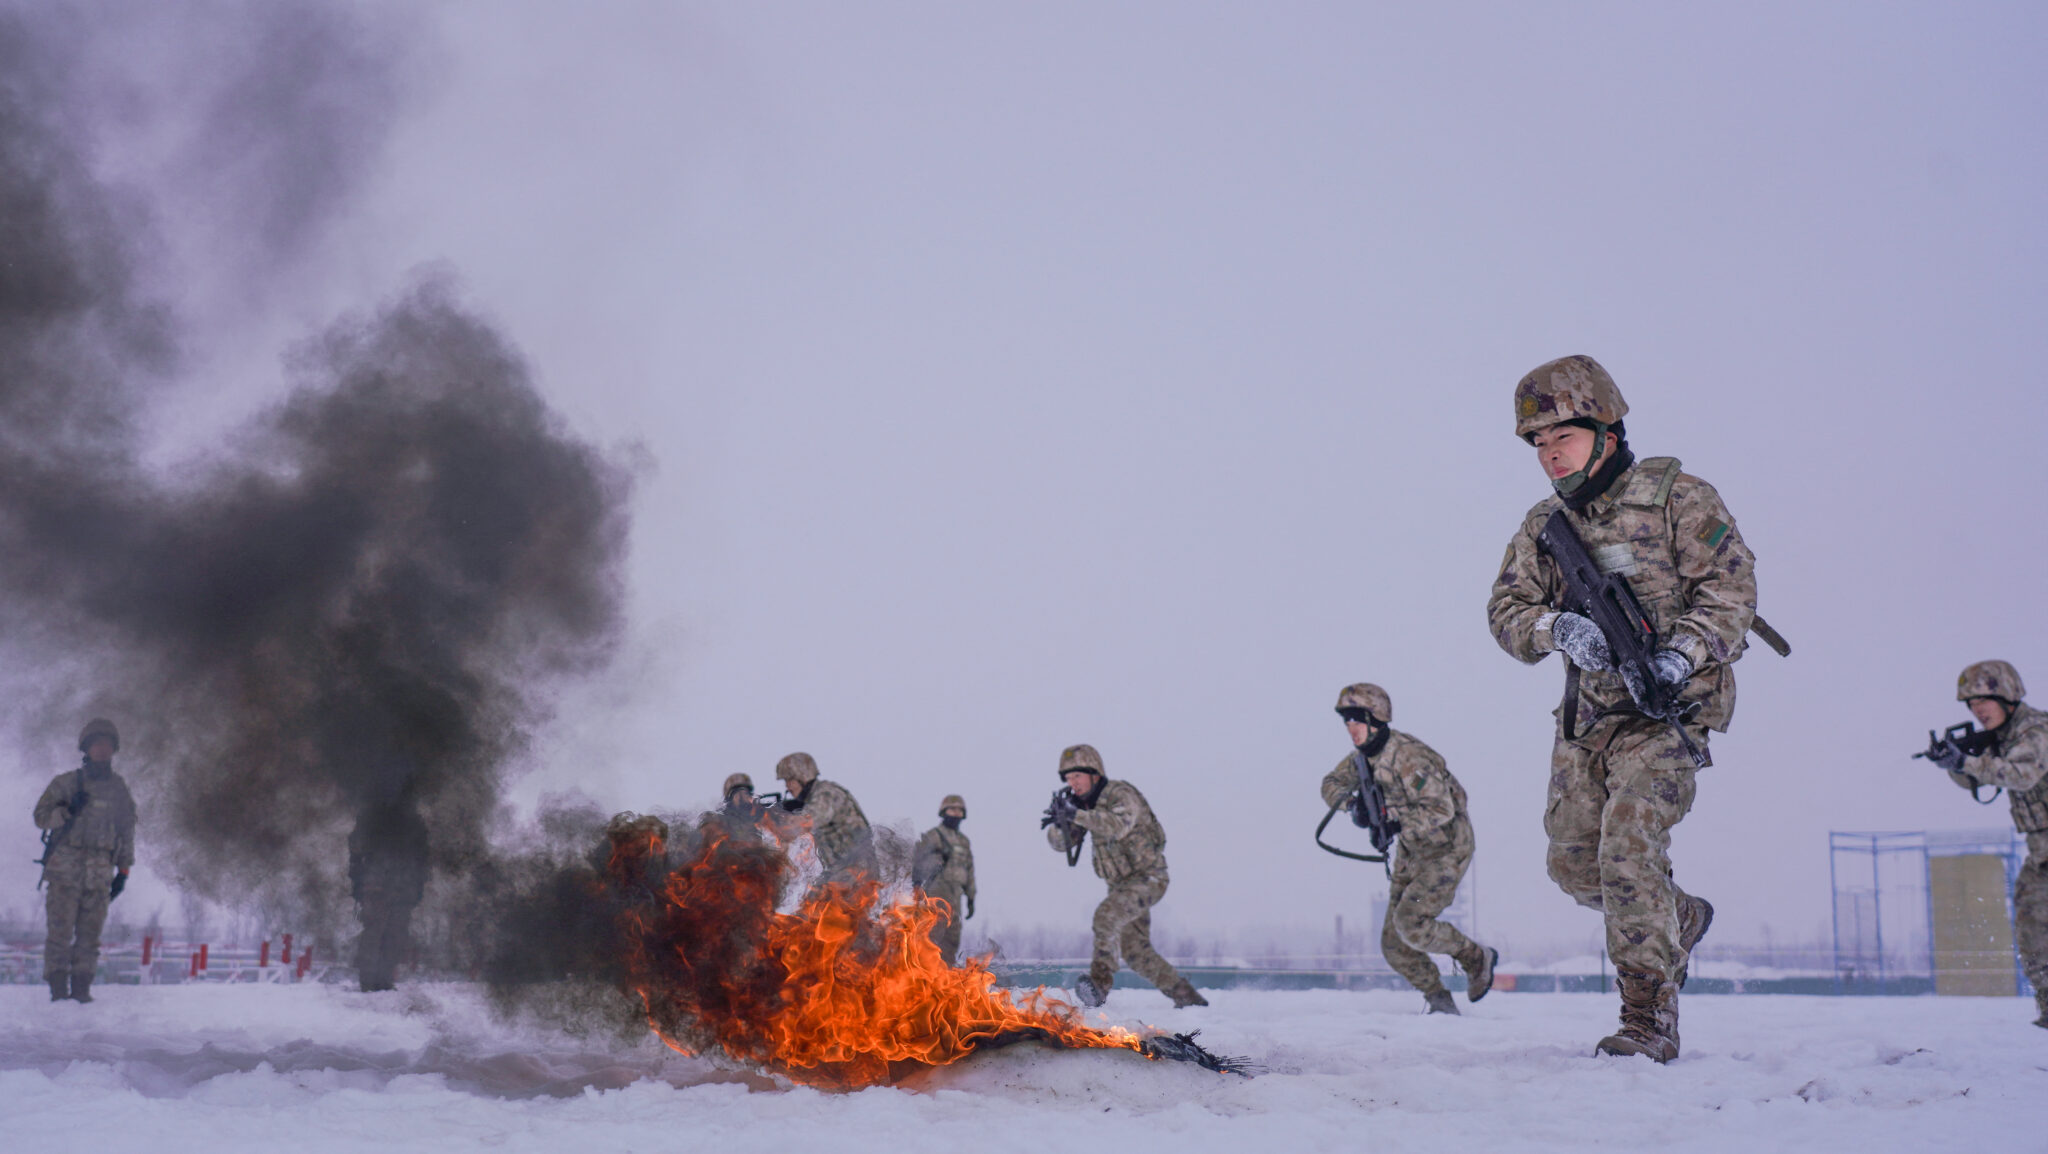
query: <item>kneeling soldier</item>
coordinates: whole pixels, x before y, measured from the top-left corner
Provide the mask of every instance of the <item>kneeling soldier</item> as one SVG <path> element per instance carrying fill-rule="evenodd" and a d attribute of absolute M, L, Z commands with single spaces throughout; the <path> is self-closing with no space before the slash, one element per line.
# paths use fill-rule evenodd
<path fill-rule="evenodd" d="M 1383 794 L 1387 819 L 1398 836 L 1381 943 L 1388 964 L 1425 995 L 1429 1013 L 1459 1013 L 1430 954 L 1449 954 L 1468 977 L 1468 1000 L 1478 1002 L 1492 987 L 1498 951 L 1477 944 L 1438 915 L 1450 905 L 1476 849 L 1464 791 L 1436 751 L 1411 736 L 1391 729 L 1391 700 L 1380 686 L 1360 683 L 1342 690 L 1336 708 L 1356 749 L 1323 778 L 1321 793 L 1326 804 L 1337 808 L 1360 793 L 1361 767 L 1368 769 Z"/>

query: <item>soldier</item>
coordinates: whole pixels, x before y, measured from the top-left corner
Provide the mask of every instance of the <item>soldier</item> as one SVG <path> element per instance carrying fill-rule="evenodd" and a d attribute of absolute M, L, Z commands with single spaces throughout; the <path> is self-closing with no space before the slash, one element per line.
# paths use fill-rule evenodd
<path fill-rule="evenodd" d="M 1336 808 L 1359 792 L 1361 766 L 1369 767 L 1384 796 L 1386 816 L 1397 824 L 1399 850 L 1394 859 L 1381 946 L 1388 964 L 1425 995 L 1428 1013 L 1459 1013 L 1429 954 L 1449 954 L 1468 977 L 1468 999 L 1476 1003 L 1492 989 L 1498 951 L 1479 945 L 1438 915 L 1451 904 L 1476 849 L 1464 791 L 1435 750 L 1411 736 L 1391 729 L 1391 702 L 1385 690 L 1363 682 L 1341 690 L 1336 708 L 1356 749 L 1323 778 L 1321 793 L 1326 804 Z"/>
<path fill-rule="evenodd" d="M 733 773 L 725 779 L 722 790 L 724 812 L 732 816 L 751 816 L 756 807 L 754 786 L 750 776 L 745 773 Z"/>
<path fill-rule="evenodd" d="M 797 752 L 783 757 L 776 766 L 776 775 L 785 785 L 784 809 L 807 816 L 816 853 L 826 875 L 859 873 L 871 879 L 877 875 L 870 824 L 853 796 L 842 786 L 820 778 L 817 765 L 809 753 Z"/>
<path fill-rule="evenodd" d="M 2034 1024 L 2048 1029 L 2048 714 L 2023 703 L 2024 685 L 2016 669 L 2007 662 L 1994 660 L 1969 665 L 1958 678 L 1957 699 L 1965 702 L 1991 742 L 1980 754 L 1968 755 L 1952 741 L 1944 741 L 1942 750 L 1929 755 L 1962 787 L 1974 790 L 1985 784 L 2006 789 L 2016 828 L 2027 837 L 2028 853 L 2013 887 L 2014 919 L 2022 962 L 2035 994 L 2039 1016 Z"/>
<path fill-rule="evenodd" d="M 960 795 L 949 795 L 943 799 L 939 813 L 941 824 L 925 832 L 914 849 L 911 880 L 928 896 L 945 901 L 948 911 L 947 919 L 933 926 L 931 936 L 948 966 L 955 964 L 960 944 L 962 921 L 974 917 L 976 885 L 970 839 L 958 828 L 968 813 Z"/>
<path fill-rule="evenodd" d="M 122 892 L 134 861 L 135 804 L 123 778 L 111 765 L 120 744 L 113 722 L 95 717 L 82 730 L 77 744 L 84 761 L 79 769 L 60 774 L 45 789 L 34 810 L 35 824 L 44 831 L 47 929 L 43 971 L 54 1001 L 70 999 L 89 1004 L 98 960 L 102 932 L 111 900 Z"/>
<path fill-rule="evenodd" d="M 1683 732 L 1704 755 L 1709 730 L 1726 732 L 1736 697 L 1731 665 L 1743 654 L 1756 607 L 1754 559 L 1716 490 L 1669 458 L 1634 459 L 1622 423 L 1628 407 L 1608 373 L 1590 357 L 1570 356 L 1544 364 L 1521 379 L 1515 391 L 1516 435 L 1530 443 L 1555 492 L 1533 506 L 1510 542 L 1487 607 L 1490 630 L 1502 649 L 1532 664 L 1558 649 L 1566 654 L 1566 697 L 1559 709 L 1545 819 L 1550 877 L 1580 904 L 1602 912 L 1622 1000 L 1620 1030 L 1600 1041 L 1597 1052 L 1669 1060 L 1679 1055 L 1678 998 L 1691 953 L 1714 916 L 1712 905 L 1679 889 L 1671 875 L 1668 832 L 1692 808 L 1696 765 L 1673 725 L 1642 715 L 1635 693 L 1615 671 L 1607 639 L 1590 618 L 1562 610 L 1564 590 L 1558 567 L 1537 542 L 1550 515 L 1560 509 L 1601 570 L 1627 577 L 1658 638 L 1653 676 L 1690 710 Z"/>
<path fill-rule="evenodd" d="M 1075 981 L 1076 998 L 1090 1007 L 1102 1005 L 1112 987 L 1119 957 L 1173 1000 L 1175 1008 L 1209 1004 L 1150 944 L 1151 907 L 1162 899 L 1170 883 L 1164 854 L 1165 834 L 1140 791 L 1127 782 L 1107 780 L 1100 755 L 1086 744 L 1068 747 L 1061 755 L 1059 773 L 1067 788 L 1048 813 L 1048 841 L 1057 852 L 1076 851 L 1089 834 L 1094 834 L 1092 857 L 1095 872 L 1108 884 L 1108 893 L 1093 916 L 1094 950 L 1089 971 Z"/>
<path fill-rule="evenodd" d="M 396 795 L 368 803 L 360 813 L 348 839 L 350 890 L 356 903 L 361 930 L 356 953 L 359 988 L 364 992 L 394 990 L 397 967 L 411 956 L 410 919 L 423 898 L 430 865 L 430 833 L 419 813 L 413 788 L 398 789 Z"/>

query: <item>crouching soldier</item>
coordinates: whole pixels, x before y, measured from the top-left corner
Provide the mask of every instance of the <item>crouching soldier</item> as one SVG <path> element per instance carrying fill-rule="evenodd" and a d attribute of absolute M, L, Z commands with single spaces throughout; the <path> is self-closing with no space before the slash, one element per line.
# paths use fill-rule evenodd
<path fill-rule="evenodd" d="M 1151 945 L 1151 910 L 1169 888 L 1163 830 L 1140 791 L 1129 783 L 1107 779 L 1098 751 L 1086 744 L 1070 747 L 1061 754 L 1059 773 L 1066 786 L 1048 808 L 1044 823 L 1052 849 L 1069 854 L 1069 865 L 1074 864 L 1083 841 L 1093 834 L 1093 870 L 1108 884 L 1108 894 L 1095 911 L 1093 958 L 1088 972 L 1076 980 L 1075 994 L 1086 1006 L 1101 1006 L 1111 988 L 1119 957 L 1173 1000 L 1176 1007 L 1209 1004 Z"/>
<path fill-rule="evenodd" d="M 135 804 L 124 780 L 113 768 L 112 759 L 119 747 L 119 734 L 111 721 L 95 718 L 84 727 L 77 743 L 84 760 L 80 768 L 58 775 L 45 789 L 34 810 L 34 822 L 44 832 L 47 933 L 44 954 L 44 973 L 53 1001 L 70 999 L 90 1003 L 103 929 L 111 900 L 122 892 L 134 861 Z"/>
<path fill-rule="evenodd" d="M 1360 804 L 1361 770 L 1369 771 L 1383 801 L 1386 826 L 1397 838 L 1381 945 L 1388 964 L 1425 995 L 1429 1013 L 1459 1013 L 1430 954 L 1449 954 L 1468 977 L 1468 1000 L 1478 1002 L 1492 987 L 1498 951 L 1477 944 L 1438 915 L 1450 905 L 1473 858 L 1475 843 L 1463 788 L 1433 749 L 1407 734 L 1390 729 L 1391 699 L 1379 686 L 1361 683 L 1342 689 L 1336 707 L 1355 749 L 1323 779 L 1321 790 L 1326 805 Z"/>
<path fill-rule="evenodd" d="M 827 880 L 849 881 L 874 879 L 877 875 L 871 828 L 855 798 L 844 787 L 820 777 L 816 762 L 808 753 L 798 752 L 786 756 L 776 765 L 776 776 L 786 785 L 782 808 L 808 818 L 814 848 Z"/>
<path fill-rule="evenodd" d="M 912 883 L 929 896 L 946 902 L 947 918 L 933 926 L 931 936 L 947 965 L 955 965 L 960 944 L 963 919 L 974 916 L 976 885 L 970 839 L 959 828 L 966 816 L 964 801 L 958 794 L 943 798 L 939 815 L 942 824 L 924 832 L 915 848 L 912 864 Z"/>
<path fill-rule="evenodd" d="M 2006 790 L 2016 828 L 2026 837 L 2029 852 L 2015 880 L 2012 897 L 2018 949 L 2037 1002 L 2037 1025 L 2048 1029 L 2048 714 L 2023 703 L 2024 686 L 2016 669 L 2006 661 L 1977 662 L 1964 670 L 1958 680 L 1957 699 L 1966 703 L 1983 731 L 1969 752 L 1950 739 L 1928 754 L 1960 786 L 1973 790 L 1988 784 Z"/>

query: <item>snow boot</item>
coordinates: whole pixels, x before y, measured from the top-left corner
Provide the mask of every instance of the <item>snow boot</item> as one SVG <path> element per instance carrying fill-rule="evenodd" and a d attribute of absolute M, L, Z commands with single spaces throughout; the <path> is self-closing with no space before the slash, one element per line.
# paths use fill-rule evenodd
<path fill-rule="evenodd" d="M 1452 995 L 1447 989 L 1439 989 L 1425 994 L 1428 1014 L 1447 1014 L 1453 1016 L 1460 1016 L 1460 1012 L 1456 1005 Z"/>
<path fill-rule="evenodd" d="M 1083 1006 L 1091 1008 L 1100 1007 L 1106 1000 L 1108 990 L 1106 986 L 1098 986 L 1091 975 L 1083 974 L 1075 980 L 1073 990 L 1076 998 Z"/>
<path fill-rule="evenodd" d="M 1680 967 L 1676 975 L 1677 986 L 1683 988 L 1689 977 L 1690 953 L 1708 932 L 1714 917 L 1714 907 L 1704 899 L 1687 894 L 1680 904 L 1678 912 L 1679 932 L 1679 944 L 1687 953 L 1687 962 Z"/>
<path fill-rule="evenodd" d="M 1467 954 L 1454 959 L 1468 978 L 1468 1000 L 1475 1003 L 1486 995 L 1493 987 L 1499 951 L 1475 944 Z"/>
<path fill-rule="evenodd" d="M 1191 1006 L 1208 1006 L 1208 1002 L 1184 977 L 1172 987 L 1163 991 L 1173 1000 L 1175 1008 L 1183 1008 Z"/>
<path fill-rule="evenodd" d="M 47 978 L 52 1002 L 67 1000 L 71 998 L 70 987 L 70 975 L 66 973 Z"/>
<path fill-rule="evenodd" d="M 73 975 L 71 982 L 71 998 L 80 1003 L 89 1003 L 93 1001 L 90 990 L 93 979 L 91 975 Z"/>
<path fill-rule="evenodd" d="M 1653 974 L 1617 971 L 1617 984 L 1621 993 L 1620 1029 L 1614 1034 L 1602 1039 L 1596 1048 L 1596 1055 L 1645 1056 L 1660 1064 L 1667 1063 L 1678 1057 L 1680 1050 L 1678 1027 L 1678 986 Z"/>

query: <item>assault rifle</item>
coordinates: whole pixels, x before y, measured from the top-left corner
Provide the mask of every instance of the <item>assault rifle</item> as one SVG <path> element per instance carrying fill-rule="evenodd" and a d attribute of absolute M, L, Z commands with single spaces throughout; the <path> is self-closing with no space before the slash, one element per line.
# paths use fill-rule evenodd
<path fill-rule="evenodd" d="M 1043 812 L 1040 829 L 1058 825 L 1067 843 L 1066 856 L 1069 867 L 1077 865 L 1086 831 L 1074 820 L 1079 811 L 1079 805 L 1071 789 L 1063 787 L 1053 794 L 1052 801 Z"/>
<path fill-rule="evenodd" d="M 55 830 L 45 830 L 40 834 L 45 856 L 33 862 L 43 868 L 36 888 L 41 891 L 47 880 L 47 863 L 73 828 L 91 799 L 84 787 L 84 768 L 77 770 L 77 788 L 67 803 L 68 817 L 62 826 Z"/>
<path fill-rule="evenodd" d="M 1316 829 L 1315 839 L 1318 846 L 1335 855 L 1361 861 L 1389 863 L 1389 852 L 1401 830 L 1401 823 L 1387 814 L 1384 793 L 1364 755 L 1354 752 L 1353 761 L 1359 772 L 1360 789 L 1330 807 Z M 1323 833 L 1340 808 L 1349 811 L 1354 826 L 1366 829 L 1375 854 L 1365 855 L 1341 849 L 1323 840 Z"/>
<path fill-rule="evenodd" d="M 1658 639 L 1651 617 L 1641 605 L 1624 575 L 1604 572 L 1595 564 L 1562 509 L 1552 512 L 1539 536 L 1539 544 L 1557 565 L 1565 587 L 1564 610 L 1584 615 L 1597 625 L 1606 640 L 1615 671 L 1623 678 L 1641 715 L 1670 724 L 1696 767 L 1705 767 L 1708 758 L 1683 727 L 1699 713 L 1700 702 L 1680 702 L 1681 685 L 1665 685 L 1655 676 L 1654 659 Z M 1577 666 L 1570 667 L 1567 698 L 1562 720 L 1570 737 L 1576 710 Z"/>
<path fill-rule="evenodd" d="M 1945 751 L 1946 747 L 1952 744 L 1967 756 L 1981 756 L 1996 745 L 1996 736 L 1992 731 L 1975 729 L 1973 723 L 1965 722 L 1947 728 L 1939 738 L 1930 729 L 1928 749 L 1911 755 L 1915 759 L 1926 758 L 1931 760 Z M 1994 788 L 1994 793 L 1988 798 L 1980 796 L 1981 784 L 1975 778 L 1965 774 L 1970 781 L 1973 799 L 1986 806 L 1996 801 L 2003 788 Z"/>

